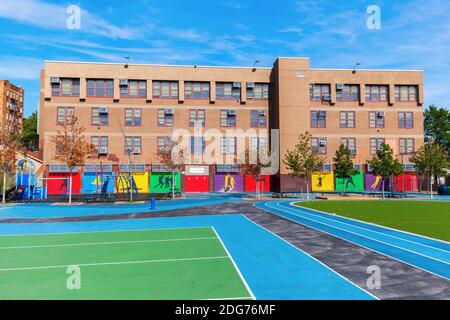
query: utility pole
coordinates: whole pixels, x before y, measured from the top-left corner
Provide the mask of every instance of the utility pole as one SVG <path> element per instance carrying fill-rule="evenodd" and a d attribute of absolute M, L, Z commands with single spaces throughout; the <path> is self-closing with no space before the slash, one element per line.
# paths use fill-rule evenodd
<path fill-rule="evenodd" d="M 129 161 L 129 166 L 128 175 L 130 186 L 130 202 L 133 202 L 133 177 L 131 171 L 132 162 L 131 149 L 128 145 L 127 143 L 126 136 L 123 129 L 121 122 L 119 120 L 120 129 L 124 138 L 125 144 L 125 148 L 128 155 Z"/>

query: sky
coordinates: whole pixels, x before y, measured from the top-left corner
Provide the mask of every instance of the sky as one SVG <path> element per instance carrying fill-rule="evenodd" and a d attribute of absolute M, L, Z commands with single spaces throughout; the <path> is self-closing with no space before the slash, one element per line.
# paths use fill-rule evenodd
<path fill-rule="evenodd" d="M 235 66 L 253 66 L 254 60 L 260 60 L 259 67 L 270 67 L 277 57 L 310 57 L 312 68 L 352 68 L 358 61 L 363 69 L 402 69 L 425 70 L 425 105 L 435 104 L 450 109 L 450 0 L 282 0 L 278 1 L 268 0 L 248 1 L 240 0 L 198 0 L 194 1 L 178 0 L 94 0 L 65 1 L 35 0 L 0 0 L 0 79 L 6 79 L 25 88 L 25 110 L 26 116 L 36 110 L 39 99 L 39 72 L 45 60 L 61 60 L 103 62 L 125 62 L 125 56 L 129 56 L 132 63 Z M 368 28 L 367 21 L 371 15 L 366 9 L 372 5 L 380 6 L 380 29 Z M 68 28 L 67 21 L 74 22 L 72 12 L 66 13 L 69 6 L 80 8 L 80 26 Z"/>

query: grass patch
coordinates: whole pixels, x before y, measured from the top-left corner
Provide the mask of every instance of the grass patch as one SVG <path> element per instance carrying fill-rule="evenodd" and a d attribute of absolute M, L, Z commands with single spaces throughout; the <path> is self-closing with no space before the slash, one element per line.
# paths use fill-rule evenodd
<path fill-rule="evenodd" d="M 447 241 L 450 241 L 450 202 L 412 201 L 324 201 L 322 202 L 298 202 L 296 205 L 339 215 L 388 227 L 406 231 L 422 235 Z"/>

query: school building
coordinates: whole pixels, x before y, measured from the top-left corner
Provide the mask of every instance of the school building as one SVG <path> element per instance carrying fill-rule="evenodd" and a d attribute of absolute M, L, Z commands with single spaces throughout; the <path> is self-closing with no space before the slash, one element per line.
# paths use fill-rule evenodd
<path fill-rule="evenodd" d="M 200 126 L 202 130 L 215 129 L 224 134 L 231 129 L 255 130 L 261 136 L 248 140 L 250 148 L 269 143 L 269 129 L 279 129 L 280 157 L 296 143 L 299 134 L 309 130 L 313 136 L 312 147 L 327 159 L 323 171 L 326 177 L 330 172 L 333 155 L 341 143 L 347 145 L 352 153 L 354 162 L 363 168 L 382 142 L 390 144 L 401 161 L 407 166 L 409 155 L 423 143 L 423 72 L 408 70 L 340 70 L 311 68 L 309 58 L 277 58 L 272 68 L 151 65 L 47 61 L 41 73 L 40 132 L 40 148 L 48 176 L 65 176 L 66 168 L 55 160 L 55 147 L 50 140 L 61 126 L 74 115 L 86 129 L 85 134 L 98 149 L 98 157 L 89 160 L 87 165 L 77 170 L 79 181 L 74 183 L 74 192 L 98 192 L 98 188 L 124 193 L 128 182 L 119 180 L 132 172 L 136 190 L 143 193 L 168 191 L 171 185 L 163 164 L 159 163 L 157 152 L 167 144 L 174 130 L 182 128 L 193 134 Z M 255 182 L 238 174 L 239 168 L 226 161 L 211 164 L 203 162 L 202 155 L 208 143 L 201 138 L 191 138 L 192 163 L 187 163 L 184 171 L 176 177 L 176 189 L 187 192 L 230 191 L 254 191 Z M 265 177 L 263 191 L 299 191 L 299 182 L 292 178 L 280 159 L 280 171 L 275 175 Z M 220 139 L 220 152 L 228 155 L 236 153 L 236 140 L 227 136 Z M 98 173 L 107 173 L 112 185 L 106 187 L 99 182 Z M 320 183 L 325 182 L 325 177 L 319 176 Z M 57 189 L 65 186 L 52 186 Z"/>

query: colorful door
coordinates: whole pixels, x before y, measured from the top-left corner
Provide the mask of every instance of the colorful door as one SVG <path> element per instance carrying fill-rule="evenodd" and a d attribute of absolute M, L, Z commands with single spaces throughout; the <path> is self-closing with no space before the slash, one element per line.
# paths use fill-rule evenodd
<path fill-rule="evenodd" d="M 52 179 L 47 180 L 47 194 L 68 194 L 69 173 L 49 173 L 47 177 Z M 81 187 L 81 181 L 79 173 L 72 173 L 72 194 L 79 194 Z"/>
<path fill-rule="evenodd" d="M 418 185 L 417 176 L 413 174 L 409 173 L 405 173 L 396 177 L 395 181 L 396 185 L 393 189 L 399 192 L 417 192 L 418 190 Z"/>
<path fill-rule="evenodd" d="M 214 176 L 214 192 L 243 192 L 244 188 L 243 177 L 237 173 L 216 173 Z"/>
<path fill-rule="evenodd" d="M 192 193 L 209 192 L 209 176 L 203 176 L 205 175 L 200 176 L 190 175 L 189 176 L 185 176 L 185 192 L 188 193 Z"/>
<path fill-rule="evenodd" d="M 249 175 L 245 175 L 245 192 L 256 192 L 256 181 L 253 177 Z M 261 181 L 260 182 L 260 191 L 263 192 L 270 192 L 270 176 L 266 175 L 260 177 Z"/>

